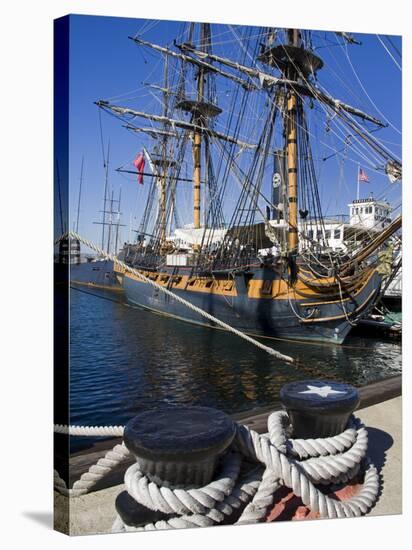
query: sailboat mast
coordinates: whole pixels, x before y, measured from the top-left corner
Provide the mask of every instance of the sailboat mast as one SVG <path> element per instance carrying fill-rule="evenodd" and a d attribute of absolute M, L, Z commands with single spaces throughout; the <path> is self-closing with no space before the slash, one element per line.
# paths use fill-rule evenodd
<path fill-rule="evenodd" d="M 106 215 L 107 193 L 108 187 L 108 183 L 109 161 L 110 147 L 110 143 L 109 141 L 107 152 L 107 160 L 105 159 L 104 158 L 105 177 L 104 191 L 103 204 L 103 211 L 102 234 L 102 248 L 104 251 L 105 241 L 105 237 Z"/>
<path fill-rule="evenodd" d="M 117 257 L 118 245 L 120 219 L 120 215 L 121 197 L 121 190 L 122 192 L 121 186 L 119 190 L 118 206 L 117 219 L 116 228 L 115 247 L 115 254 Z"/>
<path fill-rule="evenodd" d="M 109 214 L 110 216 L 108 226 L 109 226 L 108 231 L 107 251 L 110 253 L 111 251 L 111 244 L 112 236 L 111 231 L 112 233 L 113 217 L 113 210 L 114 196 L 114 192 L 112 189 L 111 194 L 110 201 L 110 209 Z"/>
<path fill-rule="evenodd" d="M 288 250 L 289 254 L 296 254 L 298 250 L 298 206 L 297 202 L 298 198 L 297 139 L 297 130 L 296 126 L 297 110 L 297 99 L 296 92 L 292 89 L 290 89 L 287 102 L 286 137 L 287 172 L 288 204 Z M 299 33 L 297 29 L 288 29 L 287 33 L 288 39 L 288 44 L 297 47 L 299 46 Z M 287 78 L 295 80 L 296 76 L 296 70 L 290 62 L 287 69 Z"/>
<path fill-rule="evenodd" d="M 193 210 L 194 228 L 198 230 L 201 226 L 201 194 L 201 143 L 202 139 L 201 132 L 195 129 L 193 144 L 193 160 L 194 164 L 193 177 Z M 197 78 L 197 100 L 199 103 L 203 102 L 204 94 L 204 67 L 199 67 Z M 201 49 L 203 52 L 205 48 L 204 41 L 204 24 L 201 24 Z M 195 122 L 196 126 L 200 124 L 200 117 L 196 115 Z"/>

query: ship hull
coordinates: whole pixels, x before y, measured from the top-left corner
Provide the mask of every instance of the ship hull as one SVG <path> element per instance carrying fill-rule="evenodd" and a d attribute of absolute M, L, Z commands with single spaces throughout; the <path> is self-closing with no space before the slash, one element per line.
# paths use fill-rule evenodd
<path fill-rule="evenodd" d="M 122 287 L 119 280 L 119 275 L 115 272 L 113 260 L 99 260 L 97 261 L 70 265 L 70 283 L 73 284 L 83 285 L 93 287 L 121 291 Z"/>
<path fill-rule="evenodd" d="M 174 293 L 233 327 L 246 333 L 285 339 L 342 343 L 352 328 L 348 318 L 356 312 L 356 315 L 365 314 L 373 304 L 380 286 L 380 276 L 373 272 L 356 296 L 345 300 L 332 300 L 328 302 L 319 301 L 319 294 L 307 299 L 300 299 L 289 295 L 287 299 L 269 297 L 252 297 L 242 276 L 235 277 L 236 295 L 223 295 L 210 292 L 193 291 L 188 288 L 170 288 Z M 123 285 L 126 297 L 129 303 L 172 317 L 198 324 L 213 326 L 207 319 L 149 284 L 129 275 L 125 275 Z M 256 273 L 255 277 L 265 277 L 265 273 Z"/>

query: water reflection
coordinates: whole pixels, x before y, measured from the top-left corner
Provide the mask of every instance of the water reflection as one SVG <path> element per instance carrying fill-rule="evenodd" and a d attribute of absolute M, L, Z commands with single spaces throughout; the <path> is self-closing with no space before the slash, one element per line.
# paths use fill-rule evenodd
<path fill-rule="evenodd" d="M 212 405 L 230 413 L 270 404 L 277 400 L 279 389 L 285 382 L 308 377 L 308 371 L 286 364 L 232 335 L 218 330 L 202 328 L 167 318 L 113 301 L 111 293 L 104 299 L 76 290 L 71 291 L 71 360 L 70 383 L 71 422 L 81 424 L 122 424 L 140 410 L 161 403 Z M 318 345 L 277 341 L 269 342 L 281 352 L 299 358 L 302 364 L 327 377 L 333 376 L 358 385 L 400 372 L 401 368 L 401 346 L 397 343 L 351 337 L 344 346 Z"/>

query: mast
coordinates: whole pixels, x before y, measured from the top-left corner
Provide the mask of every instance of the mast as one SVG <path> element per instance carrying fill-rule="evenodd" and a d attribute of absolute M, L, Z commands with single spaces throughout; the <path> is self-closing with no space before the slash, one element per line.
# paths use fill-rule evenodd
<path fill-rule="evenodd" d="M 194 163 L 193 178 L 193 212 L 194 228 L 198 230 L 201 226 L 200 220 L 201 216 L 200 212 L 201 206 L 201 140 L 202 142 L 201 132 L 196 129 L 194 132 L 193 149 L 193 159 Z M 200 66 L 199 69 L 197 79 L 197 100 L 199 103 L 203 102 L 204 92 L 204 68 Z M 201 49 L 204 50 L 203 38 L 204 40 L 204 24 L 201 24 Z M 197 126 L 201 124 L 199 113 L 196 113 L 194 121 Z"/>
<path fill-rule="evenodd" d="M 114 196 L 114 192 L 112 189 L 111 194 L 110 201 L 110 211 L 108 212 L 110 216 L 108 226 L 109 224 L 108 233 L 107 250 L 110 254 L 111 250 L 111 234 L 113 222 L 113 208 Z"/>
<path fill-rule="evenodd" d="M 201 176 L 202 168 L 201 164 L 202 152 L 202 137 L 204 134 L 214 136 L 240 144 L 237 140 L 221 134 L 210 129 L 207 124 L 207 118 L 219 115 L 221 111 L 210 99 L 205 92 L 206 72 L 212 70 L 203 63 L 198 65 L 198 71 L 196 76 L 197 88 L 196 99 L 192 100 L 184 98 L 177 103 L 178 108 L 192 115 L 191 124 L 186 126 L 193 131 L 193 223 L 194 229 L 201 229 Z M 207 52 L 210 45 L 210 25 L 203 23 L 200 26 L 200 51 Z M 190 39 L 191 41 L 193 26 L 190 33 Z"/>
<path fill-rule="evenodd" d="M 120 223 L 120 193 L 119 196 L 119 200 L 114 199 L 114 191 L 112 190 L 110 194 L 110 200 L 108 196 L 109 186 L 108 178 L 109 170 L 109 160 L 110 144 L 109 142 L 107 153 L 107 159 L 104 159 L 105 177 L 103 205 L 103 210 L 99 211 L 102 213 L 102 221 L 95 221 L 94 224 L 102 226 L 102 241 L 101 248 L 105 251 L 105 246 L 106 226 L 108 226 L 107 239 L 107 245 L 106 249 L 109 253 L 111 252 L 112 230 L 112 226 L 116 226 L 116 249 L 117 249 L 118 227 L 125 225 Z M 118 203 L 118 207 L 117 211 L 112 210 L 114 203 Z M 113 214 L 117 214 L 117 222 L 113 224 Z"/>
<path fill-rule="evenodd" d="M 163 136 L 162 141 L 162 155 L 163 163 L 160 180 L 160 198 L 159 202 L 160 212 L 160 222 L 161 226 L 160 235 L 161 246 L 166 240 L 166 226 L 167 216 L 166 193 L 167 169 L 167 136 Z M 165 55 L 164 76 L 164 85 L 163 98 L 164 102 L 163 111 L 163 116 L 167 118 L 168 114 L 168 103 L 169 99 L 168 84 L 168 57 Z"/>
<path fill-rule="evenodd" d="M 269 65 L 280 72 L 282 77 L 278 82 L 295 82 L 298 86 L 285 86 L 286 96 L 283 119 L 285 143 L 284 149 L 287 173 L 286 184 L 288 201 L 285 218 L 288 222 L 287 237 L 287 251 L 289 258 L 293 259 L 298 252 L 299 245 L 298 238 L 298 170 L 299 161 L 298 156 L 298 117 L 302 117 L 302 100 L 300 96 L 300 89 L 302 80 L 311 87 L 310 77 L 323 67 L 323 61 L 313 53 L 310 43 L 302 40 L 301 32 L 297 29 L 285 29 L 286 43 L 274 43 L 270 40 L 267 45 L 263 45 L 258 60 Z M 305 143 L 300 143 L 301 147 L 305 148 Z"/>
<path fill-rule="evenodd" d="M 109 159 L 110 145 L 110 141 L 108 145 L 107 157 L 107 161 L 104 160 L 105 174 L 104 196 L 103 199 L 103 210 L 102 233 L 102 249 L 104 250 L 105 227 L 106 225 L 106 211 L 107 195 L 108 181 Z"/>
<path fill-rule="evenodd" d="M 121 196 L 121 192 L 122 190 L 120 186 L 119 193 L 118 203 L 117 220 L 116 226 L 115 245 L 115 254 L 117 257 L 118 243 L 119 232 L 120 218 L 120 214 Z"/>
<path fill-rule="evenodd" d="M 296 129 L 297 107 L 297 96 L 294 90 L 290 88 L 287 103 L 286 138 L 286 145 L 288 177 L 287 181 L 288 197 L 288 251 L 289 255 L 296 255 L 298 248 L 298 199 L 297 195 L 298 191 L 297 156 L 297 133 Z M 299 34 L 297 29 L 288 29 L 287 33 L 288 39 L 288 44 L 297 47 L 299 46 Z M 287 78 L 295 81 L 296 75 L 296 70 L 290 63 L 287 68 Z"/>

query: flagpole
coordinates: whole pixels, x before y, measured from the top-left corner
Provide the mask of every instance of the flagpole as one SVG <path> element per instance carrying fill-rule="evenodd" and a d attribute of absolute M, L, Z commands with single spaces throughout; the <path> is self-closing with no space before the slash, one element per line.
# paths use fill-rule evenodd
<path fill-rule="evenodd" d="M 357 176 L 357 200 L 359 200 L 359 181 L 360 167 L 360 163 L 358 163 Z"/>

